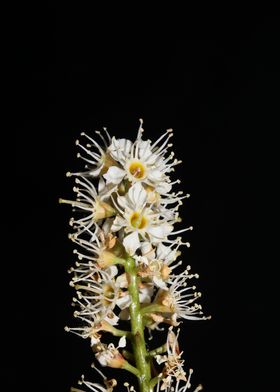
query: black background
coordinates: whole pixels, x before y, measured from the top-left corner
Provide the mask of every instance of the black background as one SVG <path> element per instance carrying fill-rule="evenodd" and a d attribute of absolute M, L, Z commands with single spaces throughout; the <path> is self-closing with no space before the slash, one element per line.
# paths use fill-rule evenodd
<path fill-rule="evenodd" d="M 72 322 L 71 300 L 73 293 L 68 284 L 67 269 L 73 264 L 72 246 L 67 238 L 70 209 L 57 205 L 58 197 L 71 197 L 72 181 L 65 177 L 65 171 L 78 169 L 81 163 L 76 158 L 75 140 L 81 131 L 91 132 L 105 125 L 113 136 L 135 138 L 139 117 L 143 118 L 146 137 L 154 140 L 168 127 L 174 128 L 174 150 L 183 163 L 177 170 L 182 189 L 192 197 L 183 204 L 182 213 L 185 225 L 194 225 L 194 231 L 186 236 L 193 246 L 184 252 L 184 259 L 201 276 L 198 285 L 203 294 L 204 313 L 212 315 L 212 320 L 204 322 L 185 322 L 180 336 L 187 367 L 194 368 L 194 384 L 202 382 L 206 391 L 269 391 L 274 386 L 272 370 L 265 371 L 272 341 L 266 329 L 270 316 L 267 303 L 271 294 L 267 292 L 270 264 L 262 255 L 263 228 L 260 222 L 263 214 L 262 196 L 269 191 L 264 180 L 268 176 L 264 164 L 270 154 L 270 130 L 276 128 L 279 69 L 278 55 L 279 35 L 277 18 L 272 16 L 236 17 L 230 14 L 212 17 L 188 14 L 179 21 L 180 11 L 171 16 L 140 17 L 135 11 L 129 18 L 109 20 L 107 14 L 79 9 L 48 9 L 23 12 L 14 22 L 14 39 L 10 82 L 14 112 L 10 122 L 15 136 L 13 150 L 16 163 L 16 199 L 18 214 L 12 226 L 17 238 L 12 245 L 12 255 L 18 250 L 13 281 L 20 289 L 8 297 L 8 302 L 14 299 L 19 303 L 8 323 L 15 331 L 11 340 L 16 344 L 10 351 L 12 362 L 8 365 L 10 387 L 26 385 L 30 390 L 67 392 L 83 372 L 92 378 L 90 367 L 92 358 L 88 342 L 64 332 L 63 326 Z"/>

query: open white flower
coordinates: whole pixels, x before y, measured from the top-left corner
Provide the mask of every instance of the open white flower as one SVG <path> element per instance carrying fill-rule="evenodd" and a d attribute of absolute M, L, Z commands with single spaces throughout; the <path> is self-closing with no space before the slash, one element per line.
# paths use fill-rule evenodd
<path fill-rule="evenodd" d="M 162 289 L 167 290 L 168 288 L 167 284 L 171 273 L 178 266 L 182 264 L 182 260 L 173 265 L 172 264 L 177 258 L 181 254 L 178 250 L 180 243 L 176 242 L 174 243 L 175 247 L 174 248 L 165 246 L 161 243 L 157 244 L 157 247 L 155 248 L 148 242 L 143 242 L 141 245 L 142 256 L 135 256 L 138 264 L 138 275 L 142 277 L 145 280 L 152 281 L 155 286 Z"/>
<path fill-rule="evenodd" d="M 160 214 L 152 210 L 152 206 L 147 204 L 147 193 L 141 184 L 142 183 L 135 183 L 129 190 L 125 196 L 118 196 L 118 205 L 115 206 L 119 213 L 116 217 L 111 228 L 114 233 L 122 229 L 123 229 L 126 236 L 124 237 L 123 244 L 130 255 L 134 255 L 135 251 L 140 247 L 140 240 L 145 239 L 151 241 L 151 243 L 157 243 L 167 238 L 167 237 L 172 231 L 173 227 L 170 221 L 160 219 Z"/>
<path fill-rule="evenodd" d="M 169 139 L 173 136 L 172 130 L 168 129 L 157 141 L 152 144 L 150 140 L 142 141 L 142 136 L 143 130 L 142 126 L 143 120 L 140 119 L 140 125 L 137 137 L 134 143 L 125 139 L 118 139 L 112 138 L 112 143 L 109 148 L 111 155 L 120 165 L 112 165 L 108 170 L 104 176 L 108 183 L 119 184 L 124 178 L 133 183 L 137 182 L 141 182 L 155 189 L 159 194 L 169 192 L 172 185 L 168 174 L 173 171 L 174 166 L 180 163 L 177 159 L 173 160 L 174 153 L 170 153 L 166 158 L 167 149 L 173 145 L 168 143 Z"/>
<path fill-rule="evenodd" d="M 193 278 L 198 278 L 198 274 L 189 274 L 190 266 L 188 266 L 186 270 L 180 274 L 172 276 L 169 282 L 169 287 L 168 291 L 159 289 L 155 298 L 154 303 L 160 304 L 164 306 L 166 310 L 166 313 L 175 314 L 177 317 L 192 320 L 205 320 L 211 318 L 203 316 L 202 306 L 196 303 L 197 299 L 201 297 L 201 293 L 195 291 L 196 287 L 194 286 L 188 286 L 187 281 Z"/>
<path fill-rule="evenodd" d="M 117 163 L 112 157 L 108 150 L 108 149 L 111 144 L 112 140 L 106 128 L 103 128 L 102 131 L 94 131 L 100 137 L 102 146 L 84 132 L 80 133 L 82 137 L 85 142 L 85 145 L 80 142 L 80 140 L 76 140 L 76 145 L 82 150 L 76 156 L 86 162 L 85 169 L 87 170 L 80 172 L 67 172 L 66 174 L 68 177 L 73 175 L 78 176 L 83 176 L 96 177 L 103 174 L 107 171 L 109 167 L 113 165 L 117 165 Z"/>
<path fill-rule="evenodd" d="M 86 262 L 86 268 L 90 268 L 95 265 L 96 266 L 97 264 L 100 268 L 105 269 L 115 264 L 119 259 L 119 258 L 124 256 L 125 250 L 119 239 L 110 232 L 106 233 L 106 229 L 105 225 L 101 228 L 95 224 L 95 230 L 94 232 L 86 228 L 76 233 L 69 234 L 69 238 L 85 250 L 86 251 L 82 253 L 79 249 L 74 249 L 73 253 L 77 255 L 79 260 L 82 261 L 82 260 Z M 84 234 L 84 237 L 81 237 L 81 233 Z M 84 238 L 87 233 L 88 238 Z M 82 264 L 78 262 L 79 266 Z M 104 223 L 108 224 L 108 221 Z M 73 272 L 75 270 L 72 268 Z"/>
<path fill-rule="evenodd" d="M 60 198 L 59 202 L 63 204 L 70 204 L 73 208 L 77 207 L 79 211 L 85 215 L 78 219 L 71 218 L 70 225 L 77 229 L 78 233 L 79 234 L 85 230 L 90 228 L 98 221 L 115 215 L 117 213 L 108 200 L 114 189 L 114 187 L 109 188 L 105 186 L 104 182 L 101 178 L 99 182 L 98 193 L 90 180 L 84 177 L 80 179 L 76 177 L 75 181 L 77 185 L 73 189 L 77 196 L 76 200 L 68 200 Z"/>
<path fill-rule="evenodd" d="M 96 323 L 106 320 L 113 324 L 117 323 L 118 318 L 113 312 L 120 294 L 120 289 L 116 283 L 115 277 L 118 271 L 116 266 L 112 266 L 105 271 L 98 268 L 94 265 L 90 266 L 86 263 L 78 263 L 77 267 L 69 270 L 75 274 L 70 283 L 71 286 L 75 287 L 77 294 L 77 298 L 73 298 L 74 303 L 79 306 L 79 310 L 74 312 L 74 316 L 84 321 L 91 327 L 93 322 Z"/>

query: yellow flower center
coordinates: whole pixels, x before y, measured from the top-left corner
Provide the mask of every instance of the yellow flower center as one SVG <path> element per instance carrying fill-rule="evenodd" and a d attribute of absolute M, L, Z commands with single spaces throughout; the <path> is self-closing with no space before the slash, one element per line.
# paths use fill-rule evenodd
<path fill-rule="evenodd" d="M 130 222 L 131 226 L 138 229 L 142 229 L 147 226 L 148 222 L 148 220 L 142 215 L 138 212 L 133 212 L 133 213 L 130 218 Z"/>
<path fill-rule="evenodd" d="M 128 169 L 130 174 L 135 178 L 138 179 L 142 179 L 144 178 L 146 174 L 145 172 L 145 168 L 143 164 L 139 161 L 133 161 L 135 162 L 131 162 Z"/>

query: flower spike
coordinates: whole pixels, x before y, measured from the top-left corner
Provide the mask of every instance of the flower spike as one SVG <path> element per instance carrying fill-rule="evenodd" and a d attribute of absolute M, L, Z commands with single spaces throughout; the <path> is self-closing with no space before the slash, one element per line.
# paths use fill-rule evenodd
<path fill-rule="evenodd" d="M 71 275 L 70 286 L 76 291 L 72 300 L 76 325 L 72 327 L 65 326 L 65 330 L 85 339 L 89 339 L 95 362 L 91 365 L 102 379 L 102 383 L 88 381 L 82 376 L 78 384 L 93 392 L 112 392 L 117 384 L 115 378 L 108 379 L 98 367 L 116 369 L 128 371 L 137 378 L 140 392 L 164 391 L 171 392 L 190 392 L 192 369 L 185 371 L 183 353 L 179 347 L 179 326 L 183 320 L 205 320 L 210 318 L 203 315 L 199 299 L 201 294 L 191 282 L 198 278 L 198 274 L 193 274 L 189 265 L 184 266 L 180 248 L 184 245 L 189 248 L 190 243 L 181 238 L 191 231 L 193 226 L 174 228 L 182 219 L 179 213 L 180 208 L 189 195 L 175 189 L 181 181 L 171 177 L 180 161 L 170 149 L 172 145 L 173 129 L 168 129 L 156 141 L 144 140 L 143 120 L 141 119 L 135 141 L 110 136 L 106 128 L 95 132 L 96 137 L 83 132 L 75 143 L 79 149 L 78 157 L 85 163 L 84 170 L 77 172 L 67 172 L 68 177 L 74 176 L 74 199 L 59 199 L 59 203 L 72 205 L 73 216 L 70 220 L 71 233 L 69 237 L 75 245 L 74 251 L 75 263 L 68 271 Z M 167 331 L 167 338 L 162 346 L 153 348 L 153 335 Z M 126 381 L 125 386 L 128 392 L 136 392 L 136 388 Z M 104 341 L 104 334 L 111 334 L 112 342 Z M 85 392 L 78 388 L 72 388 L 70 392 Z M 203 390 L 199 384 L 192 392 Z M 145 329 L 149 334 L 148 343 L 145 339 Z"/>

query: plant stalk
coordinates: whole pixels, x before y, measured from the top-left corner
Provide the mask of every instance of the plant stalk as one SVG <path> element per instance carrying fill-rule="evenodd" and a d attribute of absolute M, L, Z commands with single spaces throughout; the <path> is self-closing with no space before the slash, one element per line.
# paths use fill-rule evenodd
<path fill-rule="evenodd" d="M 151 371 L 150 362 L 148 358 L 144 334 L 144 326 L 140 306 L 139 295 L 138 280 L 135 262 L 132 257 L 128 257 L 125 264 L 125 270 L 127 274 L 128 280 L 128 288 L 131 299 L 130 311 L 131 325 L 131 332 L 133 351 L 135 359 L 135 365 L 139 372 L 138 380 L 139 382 L 140 392 L 150 392 L 153 390 L 150 386 L 151 375 Z"/>

